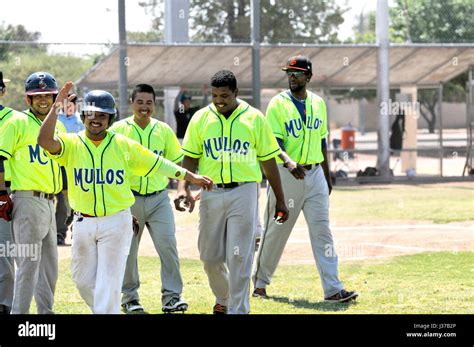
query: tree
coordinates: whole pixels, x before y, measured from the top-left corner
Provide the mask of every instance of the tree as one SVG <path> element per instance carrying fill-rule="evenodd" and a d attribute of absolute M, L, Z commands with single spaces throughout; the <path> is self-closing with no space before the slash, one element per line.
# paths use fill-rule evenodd
<path fill-rule="evenodd" d="M 391 12 L 392 29 L 404 38 L 405 42 L 428 43 L 457 43 L 474 42 L 474 7 L 474 2 L 470 0 L 397 0 L 395 8 Z M 428 125 L 429 132 L 434 134 L 436 122 L 436 110 L 438 106 L 438 90 L 419 90 L 418 99 L 421 105 L 420 110 L 421 115 Z M 463 74 L 444 85 L 444 94 L 445 100 L 456 101 L 460 99 L 460 91 L 464 91 L 467 75 Z"/>
<path fill-rule="evenodd" d="M 5 41 L 14 41 L 33 42 L 37 42 L 41 36 L 41 32 L 30 32 L 22 25 L 12 26 L 14 25 L 5 25 L 5 23 L 0 23 L 0 40 Z M 31 45 L 32 44 L 12 44 L 4 43 L 0 45 L 0 61 L 6 60 L 8 57 L 23 51 L 34 49 L 41 49 L 45 51 L 47 47 L 40 48 L 40 46 L 35 44 Z"/>
<path fill-rule="evenodd" d="M 396 0 L 394 7 L 390 8 L 390 43 L 461 43 L 474 41 L 474 17 L 466 14 L 474 12 L 474 2 L 470 0 Z M 423 89 L 418 91 L 418 99 L 421 117 L 426 121 L 430 133 L 434 133 L 437 121 L 436 116 L 438 105 L 438 90 Z M 374 43 L 376 39 L 375 30 L 375 12 L 370 12 L 360 17 L 358 25 L 354 29 L 354 39 L 346 42 L 365 43 Z M 444 101 L 463 101 L 467 74 L 462 74 L 444 85 Z"/>
<path fill-rule="evenodd" d="M 345 10 L 340 8 L 334 0 L 261 0 L 261 42 L 272 43 L 284 42 L 301 43 L 337 43 L 337 28 L 344 21 L 343 16 Z M 190 27 L 191 39 L 196 42 L 250 42 L 250 0 L 190 0 Z M 158 0 L 149 0 L 139 4 L 148 11 L 154 10 L 156 16 L 153 23 L 153 28 L 158 31 L 163 29 L 163 2 Z"/>
<path fill-rule="evenodd" d="M 12 80 L 7 86 L 7 95 L 0 100 L 2 104 L 13 108 L 17 110 L 23 110 L 27 108 L 24 99 L 24 81 L 30 74 L 36 71 L 46 71 L 52 73 L 58 81 L 58 87 L 62 86 L 66 81 L 70 80 L 74 81 L 91 68 L 93 64 L 94 57 L 84 58 L 61 55 L 52 55 L 42 50 L 38 50 L 34 52 L 29 51 L 18 53 L 15 58 L 1 63 L 0 70 L 4 72 L 4 77 Z"/>

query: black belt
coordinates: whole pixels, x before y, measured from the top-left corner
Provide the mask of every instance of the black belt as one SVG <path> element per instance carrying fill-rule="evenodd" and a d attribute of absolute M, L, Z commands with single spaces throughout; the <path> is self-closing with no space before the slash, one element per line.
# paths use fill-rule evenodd
<path fill-rule="evenodd" d="M 33 196 L 47 199 L 49 200 L 53 200 L 55 196 L 55 194 L 50 194 L 42 192 L 37 191 L 33 191 Z"/>
<path fill-rule="evenodd" d="M 141 194 L 137 192 L 132 190 L 132 192 L 134 196 L 145 197 L 150 197 L 158 194 L 164 191 L 165 189 L 157 191 L 156 191 L 152 193 L 145 194 Z"/>
<path fill-rule="evenodd" d="M 81 217 L 92 218 L 96 218 L 97 216 L 90 215 L 79 212 L 78 212 L 75 214 L 79 216 L 79 217 L 83 216 Z"/>
<path fill-rule="evenodd" d="M 216 187 L 221 188 L 228 189 L 237 187 L 244 184 L 248 183 L 250 182 L 231 182 L 226 184 L 220 183 L 215 185 Z"/>
<path fill-rule="evenodd" d="M 314 167 L 313 166 L 314 165 L 315 168 L 316 167 L 320 165 L 319 163 L 315 164 L 311 164 L 307 165 L 302 165 L 304 169 L 305 168 L 306 170 L 310 170 Z"/>

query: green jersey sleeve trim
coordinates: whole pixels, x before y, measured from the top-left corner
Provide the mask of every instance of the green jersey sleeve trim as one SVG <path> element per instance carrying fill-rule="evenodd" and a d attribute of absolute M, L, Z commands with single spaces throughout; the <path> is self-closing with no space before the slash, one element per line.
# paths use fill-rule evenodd
<path fill-rule="evenodd" d="M 11 159 L 12 156 L 13 155 L 8 152 L 4 150 L 0 149 L 0 156 L 2 156 L 6 158 L 7 160 Z"/>
<path fill-rule="evenodd" d="M 7 115 L 8 115 L 13 112 L 13 109 L 9 109 L 11 110 L 7 110 L 9 111 L 5 113 L 0 119 L 1 122 Z"/>
<path fill-rule="evenodd" d="M 193 158 L 201 158 L 203 153 L 202 152 L 198 154 L 199 153 L 195 153 L 184 148 L 181 149 L 188 154 L 186 154 L 186 155 Z"/>
<path fill-rule="evenodd" d="M 150 170 L 143 176 L 146 177 L 153 171 L 153 170 L 158 163 L 160 159 L 160 158 L 158 155 L 157 158 L 154 164 Z"/>
<path fill-rule="evenodd" d="M 56 139 L 60 142 L 61 148 L 60 152 L 56 154 L 52 154 L 49 152 L 48 152 L 52 158 L 58 159 L 62 157 L 63 157 L 65 150 L 65 144 L 63 139 L 59 136 L 55 136 Z"/>
<path fill-rule="evenodd" d="M 172 160 L 173 163 L 177 163 L 181 161 L 182 161 L 182 160 L 184 156 L 184 155 L 182 152 L 176 159 Z"/>
<path fill-rule="evenodd" d="M 281 153 L 281 149 L 279 148 L 270 153 L 262 156 L 257 156 L 257 158 L 261 161 L 265 161 L 269 159 L 274 158 L 276 156 Z"/>

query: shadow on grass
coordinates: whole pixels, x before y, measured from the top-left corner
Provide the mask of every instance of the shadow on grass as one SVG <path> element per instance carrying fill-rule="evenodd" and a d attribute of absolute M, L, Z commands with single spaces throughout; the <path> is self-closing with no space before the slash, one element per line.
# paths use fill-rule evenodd
<path fill-rule="evenodd" d="M 262 299 L 265 300 L 272 300 L 281 303 L 291 305 L 298 308 L 310 309 L 320 311 L 326 311 L 326 312 L 330 311 L 334 312 L 345 311 L 352 305 L 357 303 L 353 301 L 346 303 L 331 303 L 322 301 L 318 302 L 311 302 L 305 299 L 291 299 L 287 297 L 269 296 L 268 299 Z"/>

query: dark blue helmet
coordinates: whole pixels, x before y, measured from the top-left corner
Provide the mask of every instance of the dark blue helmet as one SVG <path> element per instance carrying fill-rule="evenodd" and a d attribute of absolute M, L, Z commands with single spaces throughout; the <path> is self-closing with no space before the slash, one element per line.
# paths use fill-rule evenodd
<path fill-rule="evenodd" d="M 85 95 L 83 102 L 82 115 L 84 119 L 84 113 L 88 113 L 97 111 L 107 113 L 110 115 L 109 122 L 110 126 L 115 120 L 117 113 L 115 106 L 115 100 L 113 96 L 109 92 L 101 90 L 92 90 Z"/>
<path fill-rule="evenodd" d="M 58 94 L 58 89 L 56 80 L 53 75 L 46 72 L 35 72 L 28 77 L 25 82 L 25 89 L 26 95 L 49 94 Z"/>

